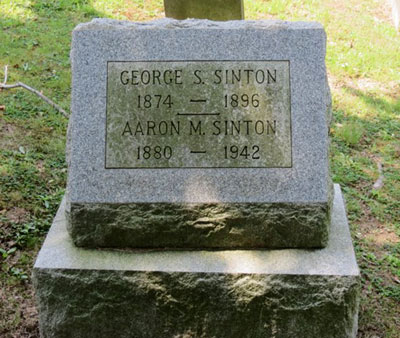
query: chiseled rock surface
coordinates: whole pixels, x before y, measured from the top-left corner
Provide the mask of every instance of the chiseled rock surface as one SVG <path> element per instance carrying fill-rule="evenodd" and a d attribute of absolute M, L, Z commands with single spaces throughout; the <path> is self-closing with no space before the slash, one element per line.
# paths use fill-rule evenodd
<path fill-rule="evenodd" d="M 136 204 L 109 205 L 99 204 L 74 204 L 68 213 L 69 231 L 76 245 L 84 247 L 122 247 L 147 248 L 151 247 L 188 248 L 283 248 L 296 247 L 309 248 L 326 246 L 330 219 L 327 205 L 321 204 L 312 205 L 292 204 L 168 204 L 164 203 L 156 204 L 148 203 Z"/>
<path fill-rule="evenodd" d="M 64 202 L 59 211 L 34 267 L 34 282 L 40 313 L 40 328 L 43 337 L 131 337 L 135 338 L 190 337 L 218 338 L 269 337 L 339 338 L 356 336 L 359 298 L 359 273 L 351 241 L 340 188 L 336 186 L 335 200 L 333 205 L 331 234 L 326 248 L 314 250 L 289 249 L 279 250 L 178 251 L 117 251 L 85 249 L 74 246 L 65 229 Z"/>
<path fill-rule="evenodd" d="M 68 134 L 68 161 L 67 208 L 70 212 L 69 229 L 77 245 L 113 247 L 196 247 L 197 240 L 204 247 L 324 247 L 327 238 L 332 185 L 329 174 L 328 155 L 328 130 L 330 118 L 330 95 L 326 76 L 325 57 L 326 36 L 322 25 L 314 22 L 242 21 L 219 22 L 204 20 L 178 20 L 166 19 L 143 23 L 124 22 L 105 19 L 97 19 L 80 25 L 74 30 L 71 53 L 72 75 L 72 89 L 71 116 Z M 208 61 L 285 60 L 290 63 L 290 87 L 291 145 L 292 166 L 283 168 L 212 168 L 116 169 L 106 168 L 105 154 L 107 61 L 144 61 L 150 62 L 173 61 Z M 145 223 L 155 228 L 146 230 L 147 236 L 142 234 Z M 146 218 L 137 217 L 146 209 L 150 216 Z M 172 226 L 170 213 L 177 213 L 174 222 Z M 280 227 L 273 225 L 279 216 Z"/>
<path fill-rule="evenodd" d="M 40 285 L 38 295 L 40 301 L 41 330 L 43 337 L 136 337 L 140 338 L 205 337 L 249 338 L 254 337 L 319 337 L 354 337 L 354 317 L 357 312 L 357 297 L 358 283 L 355 277 L 237 274 L 157 272 L 137 272 L 72 270 L 42 271 L 36 273 L 36 283 Z"/>

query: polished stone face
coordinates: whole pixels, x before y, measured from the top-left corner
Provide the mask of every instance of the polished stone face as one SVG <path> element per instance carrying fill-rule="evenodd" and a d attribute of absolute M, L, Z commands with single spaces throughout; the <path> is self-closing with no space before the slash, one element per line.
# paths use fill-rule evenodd
<path fill-rule="evenodd" d="M 193 18 L 215 20 L 219 21 L 244 19 L 243 0 L 164 0 L 164 4 L 166 16 L 171 18 L 180 19 Z"/>
<path fill-rule="evenodd" d="M 210 61 L 171 61 L 149 62 L 108 62 L 107 77 L 107 107 L 106 168 L 240 168 L 244 167 L 279 168 L 292 166 L 289 61 Z"/>

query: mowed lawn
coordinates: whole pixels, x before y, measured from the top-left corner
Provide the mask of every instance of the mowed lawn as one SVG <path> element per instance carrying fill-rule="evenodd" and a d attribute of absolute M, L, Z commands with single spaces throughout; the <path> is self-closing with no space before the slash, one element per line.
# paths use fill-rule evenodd
<path fill-rule="evenodd" d="M 334 181 L 341 184 L 347 203 L 348 214 L 357 257 L 362 274 L 362 297 L 359 322 L 359 337 L 400 337 L 400 34 L 396 32 L 391 21 L 390 10 L 387 0 L 244 0 L 246 19 L 272 19 L 318 21 L 324 25 L 327 33 L 327 65 L 333 100 L 334 120 L 331 127 L 331 168 Z M 65 190 L 67 170 L 64 155 L 67 119 L 33 94 L 23 89 L 13 89 L 0 91 L 0 337 L 38 337 L 38 314 L 34 303 L 31 281 L 31 268 Z M 70 102 L 70 65 L 69 56 L 71 32 L 76 24 L 100 17 L 139 21 L 164 17 L 162 0 L 0 0 L 0 82 L 4 80 L 3 66 L 9 65 L 8 83 L 21 81 L 40 90 L 68 111 Z"/>

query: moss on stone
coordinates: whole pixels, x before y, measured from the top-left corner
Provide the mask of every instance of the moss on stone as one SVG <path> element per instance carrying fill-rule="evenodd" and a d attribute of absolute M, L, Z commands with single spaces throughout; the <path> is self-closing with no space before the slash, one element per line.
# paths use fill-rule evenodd
<path fill-rule="evenodd" d="M 37 289 L 39 302 L 41 330 L 43 337 L 123 337 L 152 338 L 190 337 L 246 338 L 259 337 L 336 338 L 355 337 L 358 302 L 358 280 L 356 276 L 268 275 L 246 274 L 132 272 L 84 270 L 54 271 L 36 270 L 34 278 Z"/>
<path fill-rule="evenodd" d="M 263 204 L 259 203 L 249 204 L 199 204 L 143 203 L 141 204 L 71 204 L 68 214 L 69 231 L 76 245 L 87 247 L 134 247 L 139 248 L 154 247 L 185 248 L 266 248 L 302 247 L 304 248 L 324 247 L 327 243 L 330 220 L 330 204 Z"/>

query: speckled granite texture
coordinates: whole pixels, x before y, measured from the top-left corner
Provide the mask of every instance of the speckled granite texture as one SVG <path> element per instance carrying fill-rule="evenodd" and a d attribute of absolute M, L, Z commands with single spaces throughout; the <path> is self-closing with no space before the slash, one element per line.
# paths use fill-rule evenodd
<path fill-rule="evenodd" d="M 325 33 L 321 25 L 316 23 L 269 21 L 243 21 L 215 22 L 204 20 L 192 20 L 178 21 L 167 19 L 144 23 L 123 22 L 97 18 L 89 23 L 79 25 L 74 31 L 71 55 L 72 69 L 72 112 L 68 135 L 68 160 L 67 209 L 69 213 L 69 230 L 77 245 L 127 247 L 194 247 L 198 236 L 202 247 L 324 247 L 328 235 L 331 186 L 328 164 L 328 127 L 330 120 L 330 98 L 325 65 Z M 164 169 L 105 169 L 105 149 L 106 89 L 107 61 L 216 60 L 290 60 L 292 147 L 292 168 Z M 156 217 L 150 221 L 140 216 L 144 209 Z M 280 215 L 279 228 L 267 219 L 275 219 Z M 148 229 L 147 235 L 142 233 L 144 223 Z M 170 218 L 172 209 L 178 216 Z M 153 236 L 160 230 L 163 236 Z M 247 214 L 246 209 L 256 211 Z M 115 217 L 117 209 L 122 212 Z"/>
<path fill-rule="evenodd" d="M 36 261 L 33 278 L 40 312 L 40 328 L 42 337 L 107 338 L 111 337 L 160 338 L 184 337 L 253 338 L 259 337 L 334 338 L 356 337 L 359 296 L 359 273 L 352 245 L 340 189 L 337 185 L 332 215 L 331 235 L 327 247 L 319 250 L 288 249 L 284 250 L 181 251 L 112 251 L 77 248 L 72 242 L 67 232 L 63 203 Z"/>

